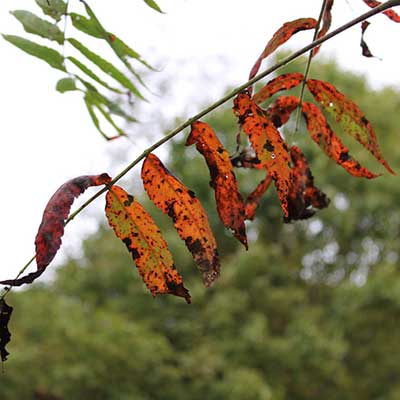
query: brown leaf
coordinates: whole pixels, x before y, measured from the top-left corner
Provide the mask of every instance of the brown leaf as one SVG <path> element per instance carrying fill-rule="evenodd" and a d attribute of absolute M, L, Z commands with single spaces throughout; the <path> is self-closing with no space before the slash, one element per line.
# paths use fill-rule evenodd
<path fill-rule="evenodd" d="M 179 235 L 185 242 L 203 276 L 203 281 L 206 286 L 210 286 L 218 277 L 220 273 L 220 265 L 216 242 L 209 223 L 208 218 L 202 205 L 193 192 L 190 190 L 169 172 L 154 154 L 149 154 L 144 161 L 142 168 L 142 178 L 144 187 L 150 198 L 159 209 L 171 217 Z"/>
<path fill-rule="evenodd" d="M 235 237 L 248 249 L 244 219 L 245 221 L 243 198 L 239 192 L 236 178 L 232 166 L 229 154 L 219 140 L 212 128 L 208 124 L 198 121 L 192 124 L 191 128 L 191 132 L 186 142 L 186 146 L 196 144 L 196 148 L 204 157 L 207 163 L 210 173 L 211 178 L 210 185 L 214 190 L 218 214 L 225 227 L 233 230 Z"/>
<path fill-rule="evenodd" d="M 263 102 L 279 91 L 288 90 L 300 84 L 304 80 L 304 75 L 300 73 L 286 73 L 288 74 L 283 74 L 271 80 L 263 87 L 256 93 L 254 94 L 253 98 L 256 103 L 259 104 Z"/>
<path fill-rule="evenodd" d="M 288 199 L 292 174 L 291 169 L 289 165 L 290 159 L 286 143 L 285 143 L 271 120 L 267 117 L 265 112 L 252 100 L 247 92 L 242 92 L 234 100 L 234 105 L 233 109 L 235 114 L 239 119 L 239 122 L 245 132 L 249 137 L 253 148 L 259 161 L 261 167 L 265 167 L 274 181 L 281 202 L 281 206 L 285 217 L 289 217 L 288 203 Z"/>
<path fill-rule="evenodd" d="M 262 197 L 269 187 L 272 181 L 272 177 L 267 174 L 266 178 L 261 181 L 257 186 L 255 190 L 246 198 L 245 205 L 245 215 L 247 220 L 253 220 L 255 217 L 255 213 L 258 207 Z"/>
<path fill-rule="evenodd" d="M 0 357 L 3 362 L 7 360 L 9 353 L 6 349 L 6 345 L 10 342 L 11 334 L 8 328 L 8 325 L 14 308 L 8 305 L 7 304 L 4 299 L 0 299 Z"/>
<path fill-rule="evenodd" d="M 334 1 L 335 0 L 327 0 L 325 8 L 322 17 L 322 26 L 318 32 L 316 39 L 320 39 L 320 38 L 324 37 L 329 30 L 331 25 L 332 19 L 332 14 L 331 12 Z M 312 51 L 312 56 L 314 56 L 318 53 L 321 46 L 316 46 Z"/>
<path fill-rule="evenodd" d="M 375 57 L 370 50 L 367 44 L 364 39 L 364 35 L 366 30 L 370 24 L 368 21 L 363 21 L 361 25 L 361 31 L 362 33 L 361 38 L 360 45 L 362 49 L 362 55 L 369 58 Z"/>
<path fill-rule="evenodd" d="M 361 166 L 358 161 L 354 160 L 349 154 L 349 150 L 348 149 L 335 134 L 330 127 L 326 119 L 319 108 L 313 104 L 304 102 L 302 107 L 302 111 L 306 121 L 308 130 L 312 138 L 322 149 L 326 154 L 338 164 L 347 170 L 352 175 L 356 177 L 364 177 L 370 179 L 379 176 L 371 172 L 367 169 Z"/>
<path fill-rule="evenodd" d="M 391 9 L 385 11 L 382 13 L 388 17 L 388 18 L 397 23 L 399 23 L 400 21 L 400 17 L 396 12 Z M 371 8 L 374 8 L 382 4 L 382 2 L 374 0 L 363 0 L 365 4 Z"/>
<path fill-rule="evenodd" d="M 142 277 L 147 287 L 154 297 L 158 294 L 171 294 L 185 298 L 188 304 L 192 301 L 188 291 L 183 284 L 182 278 L 175 268 L 172 256 L 164 239 L 161 234 L 160 230 L 151 217 L 137 201 L 123 189 L 118 186 L 113 186 L 108 192 L 106 196 L 106 206 L 105 210 L 108 221 L 115 233 L 125 244 L 131 254 Z"/>
<path fill-rule="evenodd" d="M 45 269 L 53 259 L 61 245 L 61 239 L 64 233 L 64 229 L 70 210 L 75 198 L 84 192 L 89 187 L 103 185 L 108 183 L 112 180 L 106 173 L 99 175 L 86 175 L 75 178 L 63 184 L 53 195 L 50 199 L 44 211 L 42 221 L 35 239 L 37 271 L 36 271 L 16 280 L 13 279 L 0 282 L 2 284 L 14 286 L 19 286 L 26 283 L 31 283 L 44 272 Z"/>
<path fill-rule="evenodd" d="M 324 81 L 309 79 L 306 84 L 314 97 L 324 108 L 330 114 L 340 123 L 348 134 L 352 136 L 370 152 L 391 174 L 395 175 L 395 173 L 390 167 L 382 155 L 380 151 L 376 135 L 370 123 L 358 106 L 351 100 L 347 98 L 332 85 Z"/>
<path fill-rule="evenodd" d="M 281 96 L 276 99 L 276 101 L 266 110 L 266 114 L 271 120 L 277 129 L 278 128 L 287 123 L 290 117 L 293 112 L 299 105 L 300 101 L 298 97 L 294 96 Z"/>
<path fill-rule="evenodd" d="M 317 21 L 313 18 L 301 18 L 296 20 L 285 23 L 282 27 L 277 30 L 252 68 L 249 76 L 249 80 L 253 78 L 257 73 L 261 65 L 262 60 L 269 56 L 272 53 L 279 47 L 291 38 L 295 34 L 300 31 L 313 29 L 317 26 Z"/>
<path fill-rule="evenodd" d="M 315 214 L 315 208 L 320 209 L 327 207 L 329 204 L 329 200 L 325 194 L 316 187 L 314 185 L 314 179 L 305 157 L 300 149 L 296 146 L 292 146 L 290 153 L 293 165 L 293 170 L 290 194 L 289 199 L 289 215 L 284 218 L 285 222 L 289 222 L 292 220 L 301 220 L 309 218 Z"/>

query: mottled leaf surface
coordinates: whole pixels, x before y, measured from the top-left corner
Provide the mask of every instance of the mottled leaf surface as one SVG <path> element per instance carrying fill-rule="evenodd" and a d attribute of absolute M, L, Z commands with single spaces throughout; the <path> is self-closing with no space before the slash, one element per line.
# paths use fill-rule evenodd
<path fill-rule="evenodd" d="M 276 128 L 278 128 L 285 124 L 289 121 L 290 117 L 293 112 L 299 105 L 300 101 L 298 97 L 294 96 L 279 96 L 276 100 L 267 110 L 265 110 L 267 117 L 272 121 Z"/>
<path fill-rule="evenodd" d="M 318 31 L 316 39 L 319 39 L 325 36 L 329 30 L 331 25 L 332 19 L 332 9 L 334 2 L 334 0 L 327 0 L 324 11 L 323 10 L 322 21 L 322 25 Z M 314 56 L 318 53 L 321 46 L 316 46 L 312 51 L 312 56 Z"/>
<path fill-rule="evenodd" d="M 11 334 L 8 328 L 8 326 L 13 310 L 13 308 L 6 303 L 4 299 L 0 299 L 0 357 L 3 362 L 7 360 L 9 353 L 6 349 L 6 345 L 10 342 Z"/>
<path fill-rule="evenodd" d="M 213 234 L 205 211 L 195 194 L 170 173 L 161 162 L 154 154 L 149 154 L 143 163 L 141 176 L 143 181 L 144 187 L 150 198 L 159 209 L 171 217 L 179 235 L 185 242 L 203 276 L 203 281 L 206 286 L 210 286 L 218 277 L 220 273 L 220 263 L 217 248 L 216 241 Z"/>
<path fill-rule="evenodd" d="M 290 158 L 286 144 L 271 120 L 267 117 L 265 112 L 251 99 L 248 93 L 240 93 L 235 99 L 233 108 L 235 115 L 239 118 L 239 122 L 245 132 L 248 136 L 261 166 L 265 167 L 273 179 L 281 202 L 281 207 L 286 218 L 289 215 L 288 204 L 288 197 L 290 189 L 291 175 Z"/>
<path fill-rule="evenodd" d="M 113 186 L 108 192 L 106 196 L 106 206 L 105 210 L 108 221 L 115 233 L 125 244 L 134 259 L 139 272 L 148 288 L 153 296 L 160 294 L 172 294 L 184 298 L 189 304 L 191 300 L 188 290 L 184 287 L 182 278 L 175 268 L 172 256 L 164 239 L 158 227 L 152 218 L 144 209 L 138 201 L 119 186 Z"/>
<path fill-rule="evenodd" d="M 247 248 L 247 241 L 245 227 L 245 218 L 243 198 L 239 192 L 237 181 L 232 166 L 228 151 L 224 147 L 211 127 L 207 124 L 203 122 L 197 121 L 192 124 L 191 128 L 191 132 L 186 142 L 187 146 L 195 144 L 197 149 L 204 157 L 209 169 L 211 178 L 210 185 L 214 190 L 218 214 L 225 227 L 232 229 L 236 238 Z"/>
<path fill-rule="evenodd" d="M 249 194 L 245 201 L 245 216 L 247 220 L 254 220 L 256 211 L 264 194 L 269 188 L 272 181 L 272 177 L 267 174 L 266 178 L 261 181 L 257 186 L 253 192 Z"/>
<path fill-rule="evenodd" d="M 399 23 L 400 21 L 400 15 L 397 14 L 394 10 L 390 9 L 383 12 L 384 16 L 385 15 L 393 21 Z M 365 4 L 369 6 L 370 8 L 374 8 L 382 4 L 382 2 L 374 0 L 363 0 Z"/>
<path fill-rule="evenodd" d="M 304 80 L 304 75 L 300 73 L 286 73 L 288 74 L 283 74 L 271 80 L 256 93 L 254 94 L 253 98 L 256 103 L 259 104 L 263 102 L 279 91 L 292 89 L 300 84 Z"/>
<path fill-rule="evenodd" d="M 341 124 L 346 132 L 353 137 L 369 151 L 390 173 L 395 174 L 381 154 L 375 132 L 371 124 L 357 105 L 351 100 L 346 97 L 328 82 L 312 79 L 308 79 L 307 84 L 310 91 L 319 104 Z"/>
<path fill-rule="evenodd" d="M 35 0 L 44 13 L 44 14 L 49 16 L 58 22 L 59 20 L 60 22 L 61 17 L 66 14 L 67 10 L 67 4 L 65 1 L 61 0 Z"/>
<path fill-rule="evenodd" d="M 333 132 L 321 110 L 313 104 L 305 102 L 302 107 L 302 111 L 306 121 L 308 130 L 312 138 L 328 156 L 352 175 L 356 177 L 364 177 L 370 179 L 378 176 L 360 165 L 359 162 L 354 159 L 350 156 L 348 148 L 343 144 L 337 135 Z"/>
<path fill-rule="evenodd" d="M 293 220 L 301 220 L 309 218 L 315 214 L 315 209 L 321 209 L 327 207 L 329 204 L 329 200 L 325 194 L 316 187 L 314 185 L 314 179 L 305 157 L 299 147 L 295 146 L 291 147 L 290 154 L 293 165 L 293 171 L 290 194 L 289 201 L 289 212 L 288 216 L 284 218 L 285 222 L 289 222 Z"/>

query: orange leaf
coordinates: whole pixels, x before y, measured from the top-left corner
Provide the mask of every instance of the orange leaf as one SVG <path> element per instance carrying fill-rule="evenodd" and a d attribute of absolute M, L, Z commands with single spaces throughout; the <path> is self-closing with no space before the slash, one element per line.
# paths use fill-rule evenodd
<path fill-rule="evenodd" d="M 390 173 L 395 174 L 381 154 L 375 132 L 364 114 L 356 104 L 351 100 L 347 98 L 332 85 L 324 81 L 309 79 L 307 83 L 308 88 L 315 98 L 324 108 L 328 112 L 335 118 L 337 122 L 341 123 L 345 131 L 352 136 L 368 150 Z"/>
<path fill-rule="evenodd" d="M 304 80 L 304 75 L 300 73 L 289 73 L 283 74 L 275 78 L 270 81 L 253 96 L 254 101 L 259 104 L 263 102 L 279 91 L 288 90 L 300 84 Z"/>
<path fill-rule="evenodd" d="M 400 21 L 400 17 L 396 12 L 391 9 L 384 11 L 383 14 L 393 21 L 399 23 Z M 365 4 L 371 8 L 374 8 L 382 4 L 380 1 L 372 0 L 363 0 Z"/>
<path fill-rule="evenodd" d="M 317 26 L 317 21 L 313 18 L 301 18 L 290 22 L 284 23 L 282 27 L 277 30 L 252 68 L 249 77 L 250 80 L 256 75 L 261 65 L 262 60 L 269 56 L 272 53 L 280 46 L 290 39 L 293 35 L 300 31 L 306 30 L 313 29 Z"/>
<path fill-rule="evenodd" d="M 258 207 L 262 197 L 269 187 L 272 181 L 272 177 L 267 174 L 266 178 L 259 183 L 256 188 L 247 198 L 245 202 L 245 215 L 247 220 L 253 220 L 255 216 L 255 213 Z"/>
<path fill-rule="evenodd" d="M 244 92 L 239 94 L 234 100 L 234 105 L 233 109 L 244 131 L 249 137 L 253 148 L 260 163 L 260 166 L 265 167 L 274 181 L 281 203 L 281 207 L 286 218 L 289 215 L 288 206 L 288 198 L 292 176 L 291 169 L 289 165 L 290 159 L 286 144 L 275 127 L 271 120 L 267 117 L 265 112 L 250 98 L 249 94 Z"/>
<path fill-rule="evenodd" d="M 131 254 L 142 277 L 147 287 L 154 297 L 158 294 L 171 294 L 182 297 L 190 304 L 191 298 L 188 291 L 184 286 L 181 277 L 175 268 L 172 256 L 165 241 L 162 236 L 158 227 L 151 217 L 137 201 L 123 189 L 118 186 L 113 186 L 108 192 L 106 196 L 106 206 L 105 210 L 108 221 L 115 233 L 125 244 Z"/>
<path fill-rule="evenodd" d="M 248 249 L 245 227 L 244 203 L 241 194 L 239 193 L 237 181 L 232 166 L 229 154 L 219 140 L 211 127 L 207 124 L 203 122 L 197 121 L 192 124 L 191 132 L 186 142 L 186 146 L 195 144 L 198 151 L 205 157 L 210 173 L 211 179 L 210 186 L 214 189 L 218 214 L 225 227 L 232 229 L 236 238 Z"/>
<path fill-rule="evenodd" d="M 298 97 L 294 96 L 281 96 L 266 110 L 266 114 L 271 120 L 277 129 L 278 128 L 287 123 L 292 113 L 299 105 L 300 101 Z"/>
<path fill-rule="evenodd" d="M 354 160 L 349 154 L 348 148 L 342 144 L 340 140 L 331 129 L 326 119 L 319 108 L 313 104 L 304 102 L 302 107 L 302 111 L 307 123 L 307 127 L 312 138 L 330 158 L 347 170 L 352 175 L 358 177 L 364 177 L 370 179 L 378 176 L 360 165 L 358 161 Z"/>
<path fill-rule="evenodd" d="M 292 220 L 299 220 L 309 218 L 315 214 L 314 208 L 322 209 L 328 206 L 329 200 L 324 193 L 314 186 L 314 179 L 309 167 L 307 161 L 302 152 L 297 146 L 292 146 L 290 153 L 293 165 L 293 176 L 290 193 L 289 202 L 289 215 L 284 218 L 285 222 L 289 222 Z"/>
<path fill-rule="evenodd" d="M 70 210 L 75 198 L 84 192 L 88 187 L 101 185 L 109 183 L 112 179 L 106 174 L 100 174 L 102 175 L 82 176 L 72 179 L 61 186 L 53 195 L 50 199 L 44 211 L 42 221 L 35 239 L 37 271 L 31 273 L 17 280 L 13 279 L 0 282 L 1 284 L 5 284 L 13 286 L 19 286 L 23 284 L 31 283 L 44 272 L 45 269 L 53 259 L 61 245 L 61 239 L 64 233 L 64 229 Z"/>
<path fill-rule="evenodd" d="M 159 209 L 172 218 L 176 229 L 182 240 L 184 240 L 195 261 L 203 275 L 203 281 L 206 286 L 210 286 L 218 277 L 220 272 L 220 265 L 216 242 L 204 209 L 194 193 L 190 190 L 171 174 L 154 154 L 149 154 L 144 161 L 142 168 L 142 178 L 145 189 L 150 198 Z"/>
<path fill-rule="evenodd" d="M 317 35 L 316 39 L 318 39 L 325 36 L 326 34 L 329 30 L 331 25 L 332 17 L 331 11 L 334 1 L 335 0 L 327 0 L 325 8 L 322 17 L 322 26 Z M 319 52 L 320 46 L 316 46 L 312 51 L 312 56 L 314 56 Z"/>

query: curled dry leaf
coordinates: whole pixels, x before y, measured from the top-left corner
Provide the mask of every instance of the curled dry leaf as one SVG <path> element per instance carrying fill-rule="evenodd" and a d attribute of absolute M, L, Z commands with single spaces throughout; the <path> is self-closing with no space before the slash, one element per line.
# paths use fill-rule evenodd
<path fill-rule="evenodd" d="M 370 179 L 378 176 L 360 165 L 359 162 L 351 157 L 348 149 L 335 134 L 332 130 L 323 114 L 319 108 L 313 104 L 305 102 L 302 107 L 302 111 L 306 121 L 308 130 L 312 138 L 328 156 L 352 175 L 356 177 L 364 177 Z"/>
<path fill-rule="evenodd" d="M 329 200 L 325 194 L 316 187 L 314 185 L 314 179 L 305 157 L 300 149 L 296 146 L 291 147 L 290 154 L 293 165 L 293 175 L 289 197 L 289 215 L 284 218 L 285 222 L 289 222 L 292 220 L 301 220 L 309 218 L 315 214 L 315 208 L 320 209 L 327 207 L 329 204 Z"/>
<path fill-rule="evenodd" d="M 184 297 L 188 304 L 192 301 L 188 291 L 183 284 L 182 278 L 175 268 L 172 256 L 164 239 L 158 227 L 155 223 L 152 218 L 136 200 L 122 188 L 114 185 L 108 192 L 106 196 L 106 206 L 105 210 L 108 221 L 115 233 L 125 244 L 131 254 L 142 277 L 147 287 L 154 297 L 158 294 L 172 294 L 180 297 Z"/>
<path fill-rule="evenodd" d="M 274 181 L 281 202 L 281 206 L 285 217 L 289 217 L 288 203 L 288 199 L 292 174 L 290 166 L 290 158 L 287 147 L 280 134 L 270 119 L 267 117 L 265 112 L 252 100 L 247 92 L 242 92 L 234 100 L 234 105 L 233 109 L 235 114 L 238 118 L 243 130 L 249 137 L 253 148 L 260 163 L 260 166 L 266 168 Z"/>
<path fill-rule="evenodd" d="M 53 259 L 61 245 L 61 239 L 64 233 L 64 227 L 74 200 L 89 187 L 107 184 L 112 180 L 106 173 L 99 175 L 88 175 L 77 177 L 63 184 L 53 195 L 46 206 L 35 240 L 37 271 L 18 279 L 13 279 L 0 282 L 2 284 L 14 286 L 19 286 L 27 283 L 31 283 L 44 272 L 45 269 Z"/>
<path fill-rule="evenodd" d="M 205 211 L 195 194 L 170 173 L 161 162 L 154 154 L 149 154 L 144 161 L 141 174 L 144 187 L 150 198 L 159 209 L 171 217 L 179 235 L 185 242 L 203 276 L 203 281 L 206 286 L 210 286 L 218 277 L 220 273 L 220 264 L 216 242 Z"/>
<path fill-rule="evenodd" d="M 220 141 L 211 127 L 207 124 L 203 122 L 197 121 L 192 124 L 190 134 L 186 142 L 186 146 L 196 144 L 196 148 L 204 157 L 209 168 L 211 180 L 210 185 L 214 190 L 218 214 L 225 227 L 232 229 L 236 238 L 248 249 L 245 225 L 245 216 L 243 199 L 239 191 L 236 177 L 233 171 L 232 165 L 229 154 Z"/>
<path fill-rule="evenodd" d="M 8 328 L 8 324 L 10 320 L 13 311 L 13 307 L 9 306 L 4 299 L 0 299 L 0 357 L 3 362 L 7 360 L 9 353 L 6 349 L 6 345 L 10 342 L 11 334 Z"/>
<path fill-rule="evenodd" d="M 351 100 L 347 98 L 332 85 L 327 82 L 313 79 L 307 80 L 307 86 L 314 97 L 324 108 L 330 114 L 340 123 L 348 134 L 352 136 L 370 152 L 391 174 L 395 175 L 395 173 L 383 157 L 380 151 L 377 139 L 376 134 L 371 124 L 357 105 Z"/>
<path fill-rule="evenodd" d="M 287 123 L 290 117 L 293 112 L 299 105 L 300 101 L 298 97 L 294 96 L 281 96 L 266 110 L 266 114 L 271 121 L 272 121 L 276 128 L 278 128 Z"/>
<path fill-rule="evenodd" d="M 261 65 L 262 60 L 269 56 L 272 53 L 279 47 L 286 42 L 295 34 L 300 31 L 306 30 L 313 29 L 317 26 L 317 21 L 313 18 L 301 18 L 296 20 L 284 23 L 282 27 L 277 30 L 274 34 L 272 38 L 267 44 L 264 50 L 252 68 L 249 77 L 250 80 L 256 75 Z"/>
<path fill-rule="evenodd" d="M 364 35 L 366 30 L 370 24 L 368 21 L 363 21 L 361 25 L 361 38 L 360 45 L 362 49 L 362 55 L 368 58 L 370 58 L 375 57 L 370 50 L 366 42 L 365 43 Z"/>
<path fill-rule="evenodd" d="M 255 217 L 255 213 L 260 203 L 261 199 L 264 194 L 268 189 L 272 181 L 272 177 L 267 174 L 266 178 L 261 181 L 257 186 L 255 190 L 246 198 L 245 203 L 245 215 L 247 220 L 253 220 Z"/>
<path fill-rule="evenodd" d="M 390 9 L 383 12 L 381 13 L 383 14 L 393 21 L 399 23 L 400 21 L 400 15 L 397 14 L 394 10 Z M 374 8 L 382 4 L 382 2 L 374 0 L 363 0 L 365 4 L 369 6 L 370 8 Z"/>
<path fill-rule="evenodd" d="M 256 103 L 259 104 L 263 102 L 279 91 L 292 89 L 300 84 L 304 80 L 304 75 L 300 73 L 286 73 L 288 74 L 283 74 L 271 80 L 256 93 L 254 94 L 253 98 Z"/>
<path fill-rule="evenodd" d="M 315 38 L 319 39 L 325 36 L 328 31 L 329 31 L 331 25 L 332 19 L 332 15 L 331 11 L 333 6 L 334 0 L 327 0 L 324 11 L 322 17 L 322 26 L 318 32 L 317 37 Z M 312 56 L 314 56 L 318 53 L 321 46 L 316 46 L 312 51 Z"/>

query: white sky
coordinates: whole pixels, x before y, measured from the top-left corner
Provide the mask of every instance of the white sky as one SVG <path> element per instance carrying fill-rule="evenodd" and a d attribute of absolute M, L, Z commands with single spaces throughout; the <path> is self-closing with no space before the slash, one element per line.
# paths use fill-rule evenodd
<path fill-rule="evenodd" d="M 0 151 L 0 168 L 3 178 L 0 200 L 1 217 L 0 236 L 1 249 L 0 279 L 12 278 L 34 253 L 34 239 L 47 201 L 54 191 L 65 181 L 79 175 L 107 172 L 114 174 L 122 168 L 110 160 L 109 154 L 119 155 L 122 160 L 133 158 L 141 152 L 140 147 L 123 140 L 106 143 L 94 128 L 77 93 L 58 94 L 55 90 L 55 84 L 63 75 L 46 64 L 27 55 L 0 38 L 0 111 L 0 132 L 2 140 Z M 171 128 L 176 116 L 192 114 L 200 110 L 191 100 L 196 93 L 201 93 L 200 100 L 216 101 L 226 87 L 239 85 L 246 80 L 250 68 L 272 34 L 284 22 L 302 17 L 318 17 L 321 0 L 282 0 L 278 1 L 252 0 L 245 2 L 238 0 L 157 0 L 166 15 L 161 15 L 150 9 L 141 0 L 131 1 L 88 1 L 107 29 L 116 34 L 138 51 L 151 63 L 155 63 L 165 77 L 173 77 L 176 98 L 160 99 L 149 105 L 144 133 L 138 125 L 134 133 L 142 137 L 151 134 L 161 136 L 151 124 L 161 112 L 154 105 L 166 101 L 163 117 L 171 110 Z M 360 28 L 356 27 L 324 45 L 321 54 L 336 56 L 341 64 L 353 70 L 367 73 L 374 86 L 390 84 L 400 88 L 398 42 L 400 27 L 381 15 L 373 18 L 366 37 L 372 52 L 384 60 L 368 59 L 361 56 L 359 46 Z M 79 245 L 82 235 L 94 229 L 93 219 L 88 218 L 103 208 L 104 200 L 100 199 L 67 227 L 63 241 L 66 251 L 71 251 Z M 1 0 L 0 5 L 0 33 L 15 34 L 34 39 L 32 35 L 26 34 L 16 20 L 7 11 L 17 9 L 37 10 L 34 0 Z M 361 0 L 335 0 L 333 28 L 368 10 Z M 289 45 L 291 49 L 307 44 L 313 35 L 311 31 L 296 35 Z M 79 0 L 70 0 L 72 8 L 80 10 Z M 216 63 L 217 56 L 224 59 L 223 66 Z M 182 69 L 182 59 L 191 61 Z M 62 253 L 55 258 L 55 264 L 62 259 Z M 204 75 L 214 78 L 204 82 Z M 38 38 L 45 45 L 52 45 Z M 88 195 L 95 192 L 88 189 Z M 180 107 L 185 108 L 180 115 Z"/>

